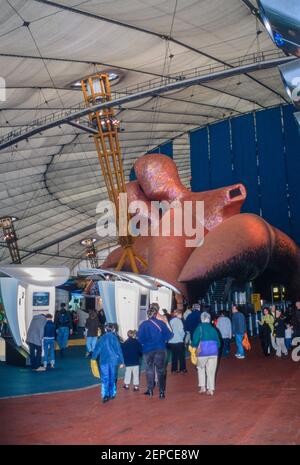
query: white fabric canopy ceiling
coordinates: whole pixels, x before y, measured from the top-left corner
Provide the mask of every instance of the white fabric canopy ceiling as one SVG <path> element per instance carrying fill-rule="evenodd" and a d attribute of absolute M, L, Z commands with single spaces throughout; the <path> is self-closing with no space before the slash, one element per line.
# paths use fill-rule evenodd
<path fill-rule="evenodd" d="M 0 14 L 0 75 L 6 80 L 7 97 L 5 102 L 0 102 L 0 137 L 46 115 L 82 103 L 82 92 L 71 88 L 70 84 L 96 71 L 113 71 L 119 74 L 119 79 L 112 89 L 121 92 L 124 88 L 172 73 L 180 73 L 192 68 L 229 62 L 249 54 L 276 49 L 263 27 L 241 0 L 58 0 L 54 2 L 31 0 L 2 0 Z M 72 235 L 76 231 L 97 222 L 96 203 L 107 196 L 93 141 L 90 135 L 70 126 L 61 126 L 45 132 L 0 152 L 0 216 L 11 215 L 19 218 L 15 225 L 23 264 L 65 264 L 72 268 L 85 253 L 79 242 L 84 236 L 95 235 L 95 230 Z M 277 68 L 249 73 L 255 80 L 243 75 L 188 88 L 170 94 L 125 105 L 119 115 L 123 131 L 120 135 L 126 177 L 136 158 L 160 144 L 192 129 L 230 116 L 268 107 L 287 101 Z M 174 156 L 183 180 L 187 185 L 190 173 L 188 138 L 186 134 L 174 141 Z M 100 257 L 104 257 L 114 242 L 110 237 L 97 242 Z M 10 263 L 8 249 L 0 247 L 0 263 Z M 45 255 L 28 253 L 54 241 L 58 243 L 40 251 Z M 71 237 L 61 240 L 66 235 Z"/>

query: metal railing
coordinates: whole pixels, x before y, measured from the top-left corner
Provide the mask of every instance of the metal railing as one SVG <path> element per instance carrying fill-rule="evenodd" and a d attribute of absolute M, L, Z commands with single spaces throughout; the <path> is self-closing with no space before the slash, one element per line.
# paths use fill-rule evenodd
<path fill-rule="evenodd" d="M 262 63 L 269 60 L 278 59 L 285 56 L 281 51 L 276 49 L 247 55 L 233 59 L 224 64 L 220 63 L 206 65 L 166 76 L 161 78 L 156 78 L 128 87 L 121 91 L 112 92 L 112 99 L 115 100 L 119 98 L 153 89 L 176 82 L 203 76 L 218 72 L 236 68 L 250 64 L 258 63 Z M 22 126 L 18 129 L 11 131 L 0 139 L 0 145 L 4 144 L 16 138 L 25 134 L 33 129 L 38 128 L 70 115 L 86 108 L 85 103 L 81 102 L 66 109 L 60 110 L 33 121 L 29 124 Z"/>

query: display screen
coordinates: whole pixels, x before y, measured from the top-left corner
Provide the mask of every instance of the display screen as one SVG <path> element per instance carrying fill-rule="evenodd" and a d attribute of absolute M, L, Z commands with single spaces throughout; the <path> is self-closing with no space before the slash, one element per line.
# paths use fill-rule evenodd
<path fill-rule="evenodd" d="M 145 307 L 147 303 L 147 295 L 143 294 L 141 294 L 140 299 L 140 306 Z"/>
<path fill-rule="evenodd" d="M 95 310 L 95 297 L 93 296 L 86 296 L 85 299 L 85 309 L 88 310 Z"/>
<path fill-rule="evenodd" d="M 34 307 L 49 306 L 49 300 L 50 296 L 49 292 L 34 292 L 33 295 L 33 305 Z"/>

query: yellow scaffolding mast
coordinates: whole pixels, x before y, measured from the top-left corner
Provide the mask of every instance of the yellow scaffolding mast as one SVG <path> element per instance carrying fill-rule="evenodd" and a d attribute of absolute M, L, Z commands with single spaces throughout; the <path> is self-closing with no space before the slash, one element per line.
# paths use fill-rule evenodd
<path fill-rule="evenodd" d="M 14 226 L 13 222 L 17 219 L 14 217 L 5 216 L 5 217 L 0 218 L 0 228 L 2 228 L 3 232 L 3 237 L 8 247 L 11 257 L 13 263 L 16 264 L 21 264 L 21 260 L 18 246 L 17 237 Z"/>
<path fill-rule="evenodd" d="M 93 136 L 97 151 L 102 173 L 104 178 L 109 198 L 115 205 L 117 231 L 119 231 L 119 219 L 127 224 L 127 235 L 118 237 L 119 243 L 124 250 L 116 268 L 117 272 L 121 270 L 127 258 L 129 259 L 130 265 L 133 272 L 138 273 L 137 262 L 139 262 L 146 267 L 147 265 L 146 261 L 135 253 L 133 248 L 134 238 L 130 233 L 128 229 L 128 224 L 130 217 L 126 211 L 126 217 L 120 217 L 119 204 L 119 193 L 126 193 L 126 186 L 123 166 L 118 134 L 119 128 L 119 121 L 115 118 L 114 108 L 104 108 L 89 114 L 90 124 L 99 132 Z M 105 103 L 111 100 L 111 94 L 109 78 L 107 74 L 98 73 L 85 79 L 81 80 L 81 84 L 87 108 L 101 102 Z M 121 216 L 125 214 L 121 210 Z"/>

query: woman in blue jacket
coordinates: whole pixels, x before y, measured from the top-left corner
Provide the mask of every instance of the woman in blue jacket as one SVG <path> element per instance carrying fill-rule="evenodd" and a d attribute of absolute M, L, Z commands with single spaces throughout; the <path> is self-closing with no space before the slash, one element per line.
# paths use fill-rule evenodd
<path fill-rule="evenodd" d="M 117 368 L 120 364 L 121 369 L 124 365 L 124 361 L 120 343 L 116 335 L 114 334 L 115 328 L 113 324 L 107 323 L 104 328 L 106 333 L 102 336 L 101 336 L 97 343 L 92 355 L 92 360 L 100 359 L 100 368 L 101 390 L 102 399 L 103 403 L 115 398 L 117 390 L 116 384 L 117 374 Z"/>

